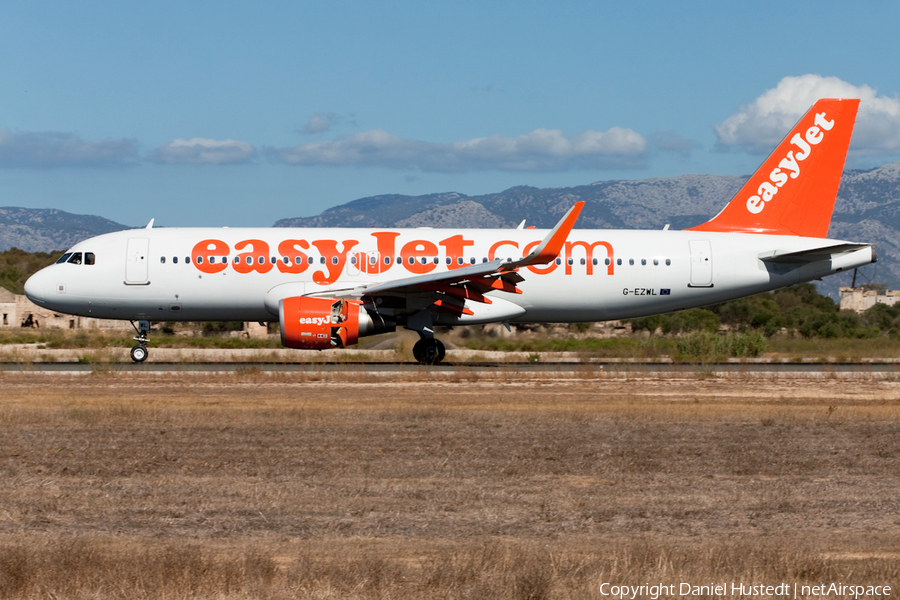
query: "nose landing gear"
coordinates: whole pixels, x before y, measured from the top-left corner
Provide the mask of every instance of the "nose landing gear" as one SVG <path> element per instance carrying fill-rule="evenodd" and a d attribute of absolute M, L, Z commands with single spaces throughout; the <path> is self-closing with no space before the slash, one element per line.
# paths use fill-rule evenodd
<path fill-rule="evenodd" d="M 150 329 L 150 322 L 145 320 L 140 320 L 136 327 L 133 321 L 131 322 L 138 334 L 133 339 L 139 343 L 131 349 L 130 354 L 131 358 L 134 362 L 141 363 L 145 361 L 149 356 L 149 352 L 146 345 L 149 341 L 148 336 Z"/>

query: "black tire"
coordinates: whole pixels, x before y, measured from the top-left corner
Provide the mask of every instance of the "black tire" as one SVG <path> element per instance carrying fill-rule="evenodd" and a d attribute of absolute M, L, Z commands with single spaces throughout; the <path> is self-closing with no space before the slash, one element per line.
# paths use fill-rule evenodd
<path fill-rule="evenodd" d="M 413 355 L 417 362 L 430 365 L 439 364 L 443 359 L 445 355 L 445 346 L 438 340 L 431 337 L 426 339 L 421 339 L 413 346 Z"/>
<path fill-rule="evenodd" d="M 139 344 L 133 347 L 130 352 L 131 359 L 135 362 L 140 363 L 144 362 L 148 357 L 149 354 L 148 349 L 144 346 Z"/>

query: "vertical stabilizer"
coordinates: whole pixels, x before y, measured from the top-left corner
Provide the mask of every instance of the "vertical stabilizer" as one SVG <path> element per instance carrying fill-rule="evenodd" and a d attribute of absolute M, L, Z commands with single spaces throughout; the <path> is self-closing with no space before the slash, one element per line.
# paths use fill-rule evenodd
<path fill-rule="evenodd" d="M 821 99 L 807 112 L 725 208 L 712 220 L 690 229 L 695 231 L 740 232 L 826 238 L 859 104 L 859 99 Z"/>

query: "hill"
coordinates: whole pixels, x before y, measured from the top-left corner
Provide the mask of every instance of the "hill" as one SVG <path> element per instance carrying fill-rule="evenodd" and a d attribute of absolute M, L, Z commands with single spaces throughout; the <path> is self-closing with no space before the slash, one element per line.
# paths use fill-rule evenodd
<path fill-rule="evenodd" d="M 576 228 L 661 229 L 667 224 L 676 230 L 704 222 L 717 213 L 740 188 L 747 178 L 706 175 L 683 175 L 677 177 L 627 181 L 605 181 L 577 187 L 544 189 L 521 186 L 496 193 L 477 196 L 449 193 L 414 196 L 388 195 L 363 198 L 327 210 L 314 217 L 281 219 L 275 227 L 394 227 L 415 226 L 454 227 L 513 227 L 523 219 L 540 228 L 552 227 L 569 206 L 580 200 L 587 202 Z M 863 270 L 863 278 L 882 282 L 895 289 L 900 287 L 900 163 L 894 163 L 870 170 L 847 170 L 843 175 L 829 236 L 835 238 L 876 243 L 880 262 Z M 852 273 L 829 277 L 820 288 L 834 298 L 839 285 L 849 285 Z"/>
<path fill-rule="evenodd" d="M 97 216 L 72 214 L 57 209 L 30 209 L 14 207 L 0 207 L 0 251 L 5 251 L 11 248 L 18 248 L 27 252 L 51 252 L 67 248 L 82 240 L 105 233 L 127 229 L 130 227 Z"/>
<path fill-rule="evenodd" d="M 362 198 L 327 210 L 316 216 L 280 219 L 275 227 L 405 227 L 492 228 L 515 227 L 522 219 L 539 228 L 551 228 L 568 207 L 580 199 L 587 203 L 577 226 L 581 228 L 659 229 L 668 224 L 675 230 L 701 223 L 717 213 L 738 190 L 747 178 L 706 175 L 683 175 L 677 177 L 627 181 L 602 181 L 577 187 L 543 189 L 525 186 L 514 187 L 498 193 L 470 196 L 457 193 L 441 193 L 418 196 L 386 195 Z M 868 170 L 848 170 L 843 174 L 829 237 L 875 243 L 880 262 L 863 270 L 860 284 L 871 281 L 885 284 L 892 289 L 900 289 L 900 162 Z M 91 236 L 128 228 L 124 225 L 97 216 L 77 215 L 54 209 L 29 209 L 8 207 L 0 209 L 0 252 L 14 247 L 30 252 L 50 252 L 63 249 Z M 849 285 L 852 273 L 829 277 L 818 288 L 834 298 L 840 285 Z"/>

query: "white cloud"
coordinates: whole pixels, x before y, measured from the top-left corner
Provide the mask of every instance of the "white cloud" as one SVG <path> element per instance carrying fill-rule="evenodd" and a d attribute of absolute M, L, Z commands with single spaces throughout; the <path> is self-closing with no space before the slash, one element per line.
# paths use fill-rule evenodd
<path fill-rule="evenodd" d="M 311 117 L 306 124 L 299 132 L 308 135 L 323 133 L 332 130 L 335 126 L 346 123 L 351 124 L 356 124 L 355 118 L 352 114 L 342 115 L 330 112 L 326 113 L 318 112 Z"/>
<path fill-rule="evenodd" d="M 851 152 L 868 155 L 895 154 L 900 150 L 900 100 L 896 97 L 878 96 L 876 90 L 866 85 L 857 87 L 838 78 L 808 74 L 800 76 L 783 78 L 774 89 L 768 90 L 750 104 L 742 106 L 738 111 L 716 127 L 718 138 L 717 146 L 721 149 L 740 148 L 752 153 L 763 154 L 770 152 L 808 109 L 819 99 L 833 97 L 862 99 L 851 144 Z"/>
<path fill-rule="evenodd" d="M 148 158 L 152 162 L 163 164 L 191 164 L 195 165 L 222 164 L 239 164 L 249 162 L 255 155 L 255 149 L 247 142 L 232 140 L 217 140 L 201 138 L 193 138 L 191 139 L 177 139 L 153 151 Z"/>
<path fill-rule="evenodd" d="M 307 166 L 314 165 L 381 167 L 399 169 L 417 169 L 434 172 L 459 172 L 492 170 L 515 171 L 561 171 L 578 168 L 601 169 L 642 167 L 646 158 L 647 142 L 641 135 L 629 129 L 615 127 L 606 132 L 588 131 L 567 138 L 558 130 L 539 129 L 518 137 L 495 136 L 448 143 L 436 143 L 404 139 L 382 130 L 371 130 L 340 138 L 334 141 L 311 143 L 289 148 L 271 148 L 266 151 L 273 160 L 286 164 Z"/>
<path fill-rule="evenodd" d="M 136 141 L 127 139 L 88 142 L 73 133 L 55 132 L 12 132 L 0 128 L 0 168 L 39 168 L 123 166 L 134 163 L 138 153 Z"/>

